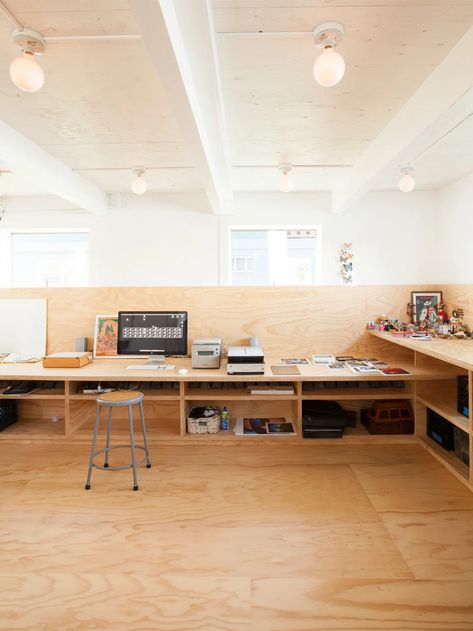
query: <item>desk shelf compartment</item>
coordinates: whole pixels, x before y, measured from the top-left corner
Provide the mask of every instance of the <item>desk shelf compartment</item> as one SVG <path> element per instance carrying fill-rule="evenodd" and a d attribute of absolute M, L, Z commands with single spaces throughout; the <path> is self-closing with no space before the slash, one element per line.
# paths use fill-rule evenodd
<path fill-rule="evenodd" d="M 221 439 L 228 440 L 240 440 L 246 443 L 252 440 L 264 441 L 273 440 L 283 440 L 298 439 L 300 432 L 298 417 L 298 402 L 297 397 L 283 400 L 268 396 L 263 401 L 260 396 L 256 399 L 249 399 L 249 394 L 240 399 L 231 398 L 224 400 L 212 398 L 212 393 L 209 393 L 205 401 L 201 399 L 191 399 L 186 397 L 183 408 L 184 420 L 184 434 L 187 439 L 197 439 L 201 441 Z M 230 430 L 224 432 L 220 431 L 215 434 L 205 434 L 199 435 L 187 433 L 186 421 L 190 411 L 193 407 L 206 405 L 216 407 L 222 410 L 225 405 L 229 412 Z M 234 431 L 237 418 L 243 417 L 266 418 L 291 418 L 296 432 L 297 436 L 235 436 Z"/>
<path fill-rule="evenodd" d="M 103 381 L 99 382 L 70 382 L 70 399 L 79 401 L 90 400 L 95 401 L 99 394 L 97 393 L 83 393 L 84 388 L 89 389 L 94 389 L 100 384 L 102 388 L 110 388 L 113 390 L 136 390 L 142 392 L 145 396 L 145 400 L 179 400 L 180 394 L 180 386 L 179 382 L 156 382 L 134 381 Z"/>
<path fill-rule="evenodd" d="M 325 399 L 332 400 L 354 400 L 359 399 L 364 400 L 373 399 L 408 399 L 414 397 L 414 383 L 401 380 L 382 381 L 378 380 L 345 381 L 341 378 L 340 381 L 308 381 L 302 383 L 302 398 L 305 400 L 321 400 Z"/>
<path fill-rule="evenodd" d="M 416 430 L 417 438 L 428 450 L 433 455 L 463 482 L 468 483 L 470 478 L 470 468 L 463 460 L 469 453 L 470 433 L 442 415 L 435 409 L 427 407 L 418 400 L 416 406 Z M 437 442 L 441 436 L 447 448 Z M 439 420 L 443 420 L 443 431 L 441 426 L 436 425 Z M 430 416 L 429 409 L 435 413 Z M 431 420 L 429 424 L 429 415 Z"/>
<path fill-rule="evenodd" d="M 17 380 L 6 380 L 0 381 L 0 399 L 18 399 L 51 400 L 64 400 L 65 394 L 65 386 L 64 381 L 39 381 L 27 380 L 34 384 L 35 388 L 31 393 L 23 395 L 22 394 L 12 395 L 4 395 L 3 391 L 11 384 L 25 380 Z"/>
<path fill-rule="evenodd" d="M 457 427 L 465 431 L 469 432 L 470 423 L 469 418 L 457 411 L 457 381 L 449 380 L 444 381 L 426 382 L 419 382 L 417 385 L 417 401 L 421 404 L 433 410 Z"/>
<path fill-rule="evenodd" d="M 2 438 L 14 437 L 25 438 L 47 438 L 64 436 L 65 432 L 65 415 L 64 396 L 61 400 L 53 399 L 33 399 L 29 397 L 24 397 L 15 399 L 17 410 L 17 421 L 0 432 Z"/>
<path fill-rule="evenodd" d="M 179 400 L 152 400 L 144 398 L 143 407 L 148 435 L 150 439 L 178 438 L 180 434 L 180 409 Z M 96 418 L 97 406 L 95 400 L 71 398 L 69 402 L 69 433 L 76 438 L 87 438 L 91 439 Z M 128 437 L 128 413 L 127 408 L 113 408 L 113 416 L 112 429 L 114 440 Z M 141 429 L 138 406 L 133 407 L 134 428 L 139 436 Z M 100 427 L 100 435 L 105 437 L 108 410 L 103 408 Z"/>
<path fill-rule="evenodd" d="M 291 382 L 269 382 L 237 381 L 233 382 L 223 381 L 217 381 L 207 382 L 204 381 L 200 382 L 185 382 L 184 399 L 190 401 L 206 401 L 210 399 L 223 405 L 225 401 L 266 401 L 276 399 L 279 401 L 296 401 L 298 397 L 297 383 Z M 253 387 L 255 394 L 250 392 Z M 262 389 L 267 391 L 267 393 L 261 392 Z M 280 393 L 275 391 L 280 389 Z"/>

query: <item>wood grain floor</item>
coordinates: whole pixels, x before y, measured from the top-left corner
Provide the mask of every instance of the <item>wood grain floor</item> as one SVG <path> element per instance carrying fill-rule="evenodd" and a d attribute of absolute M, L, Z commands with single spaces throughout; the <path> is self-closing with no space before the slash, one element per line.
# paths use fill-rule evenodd
<path fill-rule="evenodd" d="M 290 447 L 278 446 L 152 447 L 153 468 L 139 470 L 140 491 L 133 494 L 130 473 L 94 471 L 91 492 L 84 491 L 88 449 L 82 445 L 0 443 L 1 496 L 0 545 L 0 630 L 31 630 L 293 631 L 364 630 L 473 630 L 473 496 L 419 445 L 312 446 Z"/>

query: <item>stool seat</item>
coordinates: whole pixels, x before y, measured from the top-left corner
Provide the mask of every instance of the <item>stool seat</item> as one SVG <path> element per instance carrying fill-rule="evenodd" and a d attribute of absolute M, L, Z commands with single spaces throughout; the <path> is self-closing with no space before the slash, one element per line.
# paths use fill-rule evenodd
<path fill-rule="evenodd" d="M 113 391 L 99 395 L 96 399 L 97 403 L 105 406 L 116 407 L 132 405 L 139 403 L 144 399 L 144 394 L 138 391 Z"/>
<path fill-rule="evenodd" d="M 111 471 L 121 470 L 131 468 L 133 472 L 133 490 L 138 491 L 137 467 L 146 462 L 146 468 L 151 467 L 143 409 L 144 394 L 138 391 L 113 391 L 99 395 L 96 399 L 97 405 L 97 414 L 93 437 L 86 484 L 84 489 L 89 490 L 93 468 Z M 130 444 L 111 445 L 112 408 L 126 407 L 128 411 L 128 417 Z M 109 457 L 110 452 L 117 449 L 130 449 L 132 464 L 117 466 L 110 466 Z M 96 449 L 102 407 L 108 408 L 108 418 L 106 440 L 106 445 L 104 449 Z M 132 407 L 138 405 L 144 445 L 140 446 L 135 444 Z M 96 457 L 104 453 L 104 465 L 100 466 L 94 462 Z M 142 450 L 145 455 L 140 461 L 136 459 L 136 449 Z"/>

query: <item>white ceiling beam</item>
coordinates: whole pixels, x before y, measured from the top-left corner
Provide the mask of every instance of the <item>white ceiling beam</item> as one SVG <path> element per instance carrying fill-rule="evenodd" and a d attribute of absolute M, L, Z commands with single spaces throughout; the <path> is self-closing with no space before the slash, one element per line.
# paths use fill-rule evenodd
<path fill-rule="evenodd" d="M 233 212 L 233 193 L 227 155 L 226 134 L 220 85 L 212 11 L 210 0 L 130 0 L 130 5 L 161 83 L 166 89 L 174 114 L 184 136 L 189 153 L 214 214 Z"/>
<path fill-rule="evenodd" d="M 427 150 L 458 124 L 465 115 L 465 108 L 471 104 L 473 77 L 469 61 L 473 56 L 473 26 L 468 31 L 444 59 L 426 79 L 375 139 L 371 143 L 356 164 L 345 184 L 332 193 L 332 212 L 341 212 L 349 208 L 364 194 L 370 190 L 377 177 L 387 168 L 413 160 Z"/>
<path fill-rule="evenodd" d="M 16 175 L 22 176 L 34 183 L 43 190 L 73 204 L 78 207 L 96 214 L 104 214 L 108 213 L 106 193 L 68 167 L 63 163 L 5 122 L 0 121 L 0 160 L 6 163 Z"/>

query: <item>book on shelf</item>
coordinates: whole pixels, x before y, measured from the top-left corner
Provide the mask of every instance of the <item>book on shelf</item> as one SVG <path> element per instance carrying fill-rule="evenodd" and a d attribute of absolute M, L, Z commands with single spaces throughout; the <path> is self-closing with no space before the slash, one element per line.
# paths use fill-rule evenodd
<path fill-rule="evenodd" d="M 256 395 L 294 395 L 294 386 L 270 386 L 249 386 L 248 389 L 249 394 Z"/>
<path fill-rule="evenodd" d="M 412 374 L 408 371 L 402 368 L 396 367 L 386 367 L 388 368 L 381 369 L 381 373 L 382 373 L 389 376 L 394 375 L 408 375 Z"/>
<path fill-rule="evenodd" d="M 276 435 L 295 436 L 296 434 L 292 419 L 284 417 L 245 417 L 237 419 L 235 427 L 235 435 Z"/>

